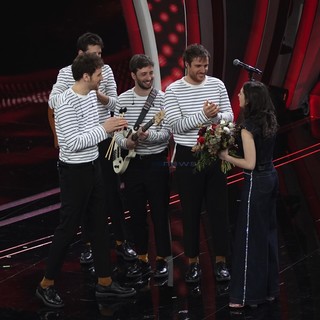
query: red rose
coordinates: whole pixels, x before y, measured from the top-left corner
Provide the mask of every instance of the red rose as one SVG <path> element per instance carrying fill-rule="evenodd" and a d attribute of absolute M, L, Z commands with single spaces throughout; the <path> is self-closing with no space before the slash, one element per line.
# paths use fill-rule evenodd
<path fill-rule="evenodd" d="M 215 130 L 218 126 L 218 124 L 212 124 L 211 128 L 212 128 L 213 131 L 215 131 Z"/>
<path fill-rule="evenodd" d="M 203 136 L 206 132 L 207 128 L 205 127 L 201 127 L 198 132 L 199 137 L 200 136 Z"/>
<path fill-rule="evenodd" d="M 205 138 L 203 136 L 199 136 L 197 139 L 197 142 L 200 144 L 204 144 L 205 142 Z"/>

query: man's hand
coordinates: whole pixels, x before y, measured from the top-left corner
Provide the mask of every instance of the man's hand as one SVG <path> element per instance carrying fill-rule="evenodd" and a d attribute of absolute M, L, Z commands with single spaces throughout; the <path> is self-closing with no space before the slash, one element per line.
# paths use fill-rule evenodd
<path fill-rule="evenodd" d="M 209 118 L 211 118 L 216 117 L 219 111 L 219 107 L 215 103 L 208 101 L 207 100 L 204 104 L 203 108 L 205 115 Z"/>
<path fill-rule="evenodd" d="M 142 129 L 140 127 L 138 131 L 137 130 L 138 138 L 140 141 L 146 140 L 149 134 L 149 131 L 148 130 L 144 131 L 140 130 Z"/>
<path fill-rule="evenodd" d="M 126 140 L 126 145 L 128 150 L 132 150 L 135 149 L 138 144 L 138 140 L 134 141 L 131 137 L 132 137 L 132 133 Z"/>
<path fill-rule="evenodd" d="M 97 98 L 103 105 L 107 105 L 109 102 L 109 96 L 108 96 L 104 94 L 98 90 L 96 90 Z"/>
<path fill-rule="evenodd" d="M 107 119 L 106 119 L 103 125 L 104 128 L 107 133 L 111 133 L 111 132 L 123 130 L 124 128 L 128 126 L 128 123 L 126 119 L 122 117 L 111 117 Z"/>

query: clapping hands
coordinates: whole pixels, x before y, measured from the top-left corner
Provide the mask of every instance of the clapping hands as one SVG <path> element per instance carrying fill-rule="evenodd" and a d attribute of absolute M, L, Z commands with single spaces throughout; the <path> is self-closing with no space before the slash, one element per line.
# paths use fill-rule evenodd
<path fill-rule="evenodd" d="M 208 101 L 205 101 L 203 108 L 205 115 L 209 118 L 213 118 L 218 114 L 219 110 L 220 110 L 218 105 L 214 103 L 207 100 Z"/>

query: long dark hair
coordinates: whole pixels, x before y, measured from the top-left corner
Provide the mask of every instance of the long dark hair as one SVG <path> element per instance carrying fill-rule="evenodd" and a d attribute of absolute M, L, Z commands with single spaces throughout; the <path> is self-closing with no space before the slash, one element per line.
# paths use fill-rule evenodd
<path fill-rule="evenodd" d="M 245 99 L 246 104 L 243 111 L 243 115 L 244 119 L 249 119 L 254 122 L 257 126 L 261 128 L 263 137 L 269 137 L 276 134 L 278 128 L 278 124 L 276 116 L 275 108 L 270 96 L 268 88 L 261 82 L 257 81 L 249 81 L 244 83 L 243 87 L 243 91 Z"/>

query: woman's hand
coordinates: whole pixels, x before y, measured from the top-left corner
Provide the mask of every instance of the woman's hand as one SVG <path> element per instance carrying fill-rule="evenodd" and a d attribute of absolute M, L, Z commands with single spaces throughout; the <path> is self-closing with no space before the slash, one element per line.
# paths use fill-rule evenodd
<path fill-rule="evenodd" d="M 218 155 L 221 160 L 226 160 L 227 157 L 229 153 L 228 149 L 227 149 L 220 151 Z"/>

